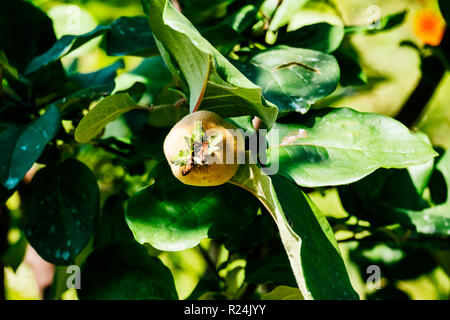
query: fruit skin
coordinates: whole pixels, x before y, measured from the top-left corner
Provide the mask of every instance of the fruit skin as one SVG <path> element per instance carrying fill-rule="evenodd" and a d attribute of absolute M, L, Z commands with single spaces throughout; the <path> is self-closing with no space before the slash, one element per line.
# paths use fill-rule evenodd
<path fill-rule="evenodd" d="M 174 176 L 179 180 L 185 184 L 195 186 L 215 186 L 223 184 L 230 180 L 238 170 L 237 155 L 244 152 L 244 139 L 239 129 L 234 134 L 226 129 L 237 129 L 232 125 L 213 112 L 207 111 L 197 111 L 182 118 L 171 130 L 168 134 L 164 142 L 164 153 Z M 171 160 L 179 154 L 180 150 L 186 148 L 186 144 L 185 137 L 191 137 L 193 133 L 195 121 L 201 121 L 203 128 L 206 132 L 217 131 L 221 132 L 223 136 L 222 143 L 219 149 L 214 152 L 216 159 L 223 159 L 222 163 L 215 163 L 203 165 L 195 165 L 189 174 L 183 176 L 182 173 L 186 166 L 175 165 Z M 234 160 L 232 164 L 225 164 L 227 150 L 234 151 Z"/>

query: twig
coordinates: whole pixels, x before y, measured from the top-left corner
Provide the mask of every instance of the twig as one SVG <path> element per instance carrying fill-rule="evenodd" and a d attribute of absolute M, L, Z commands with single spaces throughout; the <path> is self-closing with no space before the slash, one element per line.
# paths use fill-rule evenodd
<path fill-rule="evenodd" d="M 199 251 L 205 260 L 207 264 L 208 268 L 211 272 L 218 280 L 222 281 L 222 280 L 217 271 L 215 263 L 212 260 L 208 252 L 199 245 L 197 246 L 199 250 Z"/>

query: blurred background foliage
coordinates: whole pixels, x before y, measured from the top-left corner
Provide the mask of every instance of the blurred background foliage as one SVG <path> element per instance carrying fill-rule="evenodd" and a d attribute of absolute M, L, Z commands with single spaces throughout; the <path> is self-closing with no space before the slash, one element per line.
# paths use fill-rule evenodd
<path fill-rule="evenodd" d="M 294 30 L 304 25 L 322 21 L 347 25 L 365 25 L 372 14 L 378 14 L 374 8 L 379 8 L 380 14 L 384 16 L 407 9 L 408 13 L 402 25 L 389 31 L 375 34 L 357 34 L 351 37 L 348 45 L 352 46 L 367 80 L 365 85 L 340 87 L 331 95 L 314 106 L 318 108 L 326 106 L 349 107 L 361 111 L 373 112 L 395 116 L 420 80 L 420 59 L 416 51 L 409 46 L 400 46 L 400 42 L 409 41 L 421 45 L 426 41 L 432 41 L 416 30 L 425 11 L 432 14 L 443 24 L 436 0 L 331 0 L 327 1 L 311 1 L 289 17 L 288 30 Z M 410 299 L 449 299 L 450 283 L 448 276 L 450 269 L 449 251 L 435 246 L 432 250 L 412 245 L 400 249 L 388 241 L 381 243 L 367 243 L 355 241 L 341 241 L 340 246 L 354 287 L 362 298 L 373 299 L 381 298 Z M 52 20 L 57 39 L 66 34 L 83 34 L 93 29 L 99 24 L 108 24 L 122 16 L 139 16 L 143 14 L 141 4 L 138 0 L 70 0 L 66 1 L 48 0 L 32 0 L 31 2 L 47 13 Z M 111 155 L 104 151 L 85 144 L 78 158 L 93 170 L 99 181 L 103 203 L 108 196 L 114 193 L 117 185 L 126 181 L 127 190 L 130 194 L 150 183 L 151 162 L 143 169 L 144 175 L 130 175 L 111 161 Z M 148 248 L 152 253 L 158 255 L 173 273 L 179 298 L 196 297 L 194 289 L 208 266 L 201 251 L 210 246 L 210 240 L 203 240 L 199 247 L 179 252 L 160 252 L 153 248 Z M 446 149 L 450 147 L 450 76 L 447 72 L 422 114 L 414 125 L 429 136 L 433 144 Z M 84 73 L 98 70 L 118 61 L 118 57 L 108 56 L 102 48 L 101 39 L 97 38 L 61 59 L 65 68 Z M 8 299 L 41 299 L 40 288 L 28 259 L 13 268 L 5 267 L 6 295 Z M 354 215 L 347 221 L 349 215 L 343 207 L 336 188 L 323 190 L 315 190 L 309 193 L 315 203 L 334 223 L 337 241 L 347 239 L 356 231 L 338 229 L 340 220 L 361 227 Z M 239 287 L 244 279 L 244 260 L 235 259 L 226 248 L 234 244 L 217 246 L 216 253 L 218 262 L 233 261 L 226 269 L 218 271 L 230 282 L 229 291 Z M 119 69 L 116 83 L 119 88 L 146 76 L 133 71 L 145 58 L 125 56 L 120 58 L 124 60 L 124 68 Z M 179 0 L 185 14 L 197 24 L 209 24 L 200 9 L 211 1 L 190 1 Z M 381 290 L 366 286 L 366 267 L 375 263 L 383 269 Z M 105 137 L 112 136 L 129 139 L 131 134 L 122 119 L 107 125 Z M 26 240 L 18 228 L 12 228 L 9 234 L 9 241 L 12 246 L 21 247 L 22 253 L 26 250 Z M 16 193 L 6 202 L 13 219 L 20 216 L 20 198 Z M 70 290 L 62 293 L 61 299 L 77 299 L 76 291 Z M 219 7 L 205 17 L 214 16 L 223 17 L 227 11 Z M 152 79 L 143 79 L 144 82 L 151 83 Z M 295 293 L 288 297 L 295 298 Z"/>

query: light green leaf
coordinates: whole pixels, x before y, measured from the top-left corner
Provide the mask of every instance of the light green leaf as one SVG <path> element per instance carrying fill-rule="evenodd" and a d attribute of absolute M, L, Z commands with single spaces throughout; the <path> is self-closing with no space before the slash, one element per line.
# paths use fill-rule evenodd
<path fill-rule="evenodd" d="M 332 230 L 326 219 L 312 202 L 299 188 L 289 181 L 279 176 L 268 177 L 255 165 L 242 165 L 230 182 L 239 186 L 250 192 L 259 199 L 271 214 L 277 226 L 298 286 L 305 299 L 357 299 L 358 297 L 351 285 Z"/>
<path fill-rule="evenodd" d="M 304 300 L 302 295 L 298 288 L 295 288 L 287 286 L 277 286 L 275 289 L 266 294 L 262 295 L 261 300 Z"/>
<path fill-rule="evenodd" d="M 285 113 L 295 111 L 306 113 L 312 104 L 332 93 L 336 88 L 339 81 L 340 72 L 337 62 L 333 56 L 317 51 L 306 49 L 295 48 L 284 46 L 279 46 L 255 55 L 248 63 L 240 65 L 241 71 L 254 82 L 263 88 L 263 94 L 265 98 L 279 106 L 280 113 Z"/>
<path fill-rule="evenodd" d="M 254 115 L 260 117 L 270 127 L 276 119 L 277 113 L 277 108 L 263 99 L 261 89 L 246 78 L 223 56 L 206 40 L 199 33 L 191 23 L 166 0 L 150 0 L 149 17 L 150 26 L 157 40 L 157 44 L 170 70 L 177 76 L 186 82 L 189 89 L 189 101 L 191 112 L 198 109 L 206 109 L 214 111 L 223 117 L 246 115 Z M 181 73 L 177 72 L 178 68 L 173 65 L 175 61 Z M 207 103 L 201 103 L 207 99 Z"/>
<path fill-rule="evenodd" d="M 415 165 L 423 164 L 433 159 L 437 154 L 426 142 L 412 134 L 404 125 L 393 119 L 383 115 L 357 112 L 351 109 L 342 108 L 321 110 L 312 114 L 301 120 L 301 124 L 277 124 L 268 135 L 269 145 L 269 152 L 272 162 L 279 162 L 280 174 L 292 178 L 299 186 L 312 187 L 347 184 L 359 180 L 379 168 L 403 168 Z"/>
<path fill-rule="evenodd" d="M 60 127 L 60 112 L 55 106 L 51 105 L 45 114 L 27 126 L 6 125 L 0 133 L 0 144 L 2 147 L 2 151 L 0 154 L 0 182 L 9 190 L 15 187 L 22 179 L 27 172 L 38 159 L 41 155 L 45 147 L 56 135 Z"/>
<path fill-rule="evenodd" d="M 122 114 L 138 107 L 133 99 L 126 93 L 117 93 L 119 94 L 112 95 L 105 98 L 95 105 L 89 112 L 80 122 L 75 131 L 75 140 L 81 143 L 85 143 L 96 137 L 108 123 L 119 118 Z"/>
<path fill-rule="evenodd" d="M 281 2 L 272 19 L 269 26 L 269 31 L 275 31 L 288 23 L 291 16 L 294 13 L 304 6 L 307 0 L 285 0 Z"/>
<path fill-rule="evenodd" d="M 88 243 L 94 231 L 100 203 L 100 193 L 96 178 L 91 170 L 85 164 L 70 158 L 55 166 L 48 166 L 38 171 L 30 185 L 30 195 L 26 200 L 26 208 L 27 224 L 24 232 L 29 242 L 42 258 L 57 265 L 69 265 L 74 263 L 77 256 Z"/>

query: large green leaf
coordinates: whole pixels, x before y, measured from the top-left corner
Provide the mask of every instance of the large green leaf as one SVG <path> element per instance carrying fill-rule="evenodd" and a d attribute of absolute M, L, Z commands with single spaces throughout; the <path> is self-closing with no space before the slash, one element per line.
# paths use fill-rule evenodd
<path fill-rule="evenodd" d="M 315 50 L 327 53 L 330 53 L 336 50 L 342 42 L 344 35 L 344 29 L 342 26 L 332 25 L 324 22 L 304 26 L 296 30 L 281 34 L 277 39 L 276 43 L 290 46 Z"/>
<path fill-rule="evenodd" d="M 351 109 L 342 108 L 340 109 L 326 109 L 315 112 L 302 119 L 299 124 L 277 124 L 268 135 L 269 145 L 269 153 L 273 163 L 279 161 L 280 173 L 293 179 L 298 185 L 312 187 L 347 184 L 358 180 L 379 168 L 403 168 L 414 165 L 423 164 L 434 158 L 438 154 L 422 139 L 414 135 L 401 123 L 384 115 L 357 112 Z"/>
<path fill-rule="evenodd" d="M 150 0 L 149 13 L 149 23 L 154 35 L 158 39 L 157 43 L 162 55 L 172 72 L 186 82 L 189 88 L 189 102 L 191 111 L 199 109 L 208 109 L 214 111 L 223 117 L 246 115 L 254 115 L 260 117 L 270 127 L 276 119 L 277 113 L 277 108 L 263 99 L 261 89 L 246 78 L 223 56 L 206 40 L 199 33 L 189 21 L 166 0 Z M 203 98 L 209 98 L 207 103 L 201 105 Z"/>
<path fill-rule="evenodd" d="M 45 114 L 27 126 L 23 126 L 7 124 L 0 133 L 0 144 L 2 147 L 2 151 L 0 155 L 0 182 L 8 189 L 14 188 L 22 179 L 26 173 L 38 159 L 42 153 L 45 147 L 56 135 L 60 127 L 60 114 L 58 109 L 54 106 L 50 106 Z"/>
<path fill-rule="evenodd" d="M 96 137 L 108 123 L 118 118 L 123 114 L 138 107 L 133 99 L 126 93 L 118 93 L 105 98 L 95 105 L 80 122 L 75 131 L 75 138 L 78 142 L 83 143 L 87 142 Z"/>
<path fill-rule="evenodd" d="M 240 65 L 241 71 L 255 83 L 262 87 L 264 97 L 278 106 L 281 113 L 285 113 L 295 111 L 306 113 L 312 104 L 332 93 L 336 88 L 339 81 L 340 72 L 337 62 L 333 56 L 317 51 L 306 49 L 295 48 L 284 46 L 279 46 L 254 55 L 248 63 Z"/>
<path fill-rule="evenodd" d="M 312 202 L 299 188 L 289 181 L 279 176 L 268 177 L 255 165 L 241 165 L 240 169 L 230 182 L 235 184 L 250 192 L 260 200 L 271 214 L 278 228 L 282 242 L 285 248 L 298 286 L 305 299 L 357 299 L 358 297 L 351 285 L 332 230 L 326 219 Z"/>
<path fill-rule="evenodd" d="M 209 237 L 213 238 L 229 234 L 246 226 L 255 217 L 258 207 L 256 201 L 240 189 L 233 186 L 224 186 L 208 188 L 187 186 L 171 177 L 170 169 L 165 169 L 156 180 L 156 184 L 140 191 L 130 199 L 127 207 L 126 220 L 137 241 L 141 243 L 149 243 L 158 249 L 168 251 L 178 251 L 196 246 L 203 239 Z"/>
<path fill-rule="evenodd" d="M 39 170 L 30 184 L 30 192 L 25 204 L 27 222 L 25 233 L 29 242 L 44 259 L 58 265 L 69 265 L 74 263 L 76 257 L 88 243 L 94 231 L 97 217 L 99 210 L 100 194 L 96 178 L 90 169 L 82 163 L 70 158 L 59 164 Z"/>
<path fill-rule="evenodd" d="M 79 298 L 83 300 L 170 300 L 178 299 L 172 275 L 167 267 L 156 257 L 150 256 L 145 248 L 135 243 L 129 243 L 125 244 L 110 244 L 97 251 L 94 251 L 88 258 L 82 268 L 81 287 L 78 291 Z"/>

